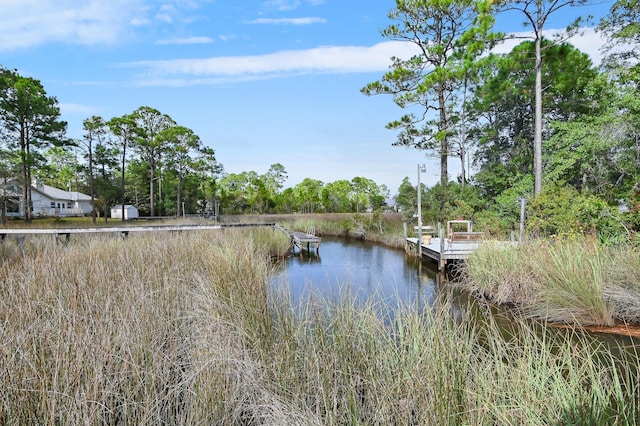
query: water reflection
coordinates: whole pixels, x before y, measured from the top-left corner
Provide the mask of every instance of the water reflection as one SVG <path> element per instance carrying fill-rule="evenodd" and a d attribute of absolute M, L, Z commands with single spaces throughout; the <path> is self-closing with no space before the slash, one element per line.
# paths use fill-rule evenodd
<path fill-rule="evenodd" d="M 298 305 L 302 302 L 317 296 L 336 302 L 341 299 L 347 292 L 351 299 L 359 303 L 375 298 L 375 300 L 381 299 L 391 308 L 397 307 L 399 303 L 412 306 L 420 310 L 426 306 L 430 306 L 435 300 L 438 281 L 438 274 L 436 270 L 427 267 L 407 256 L 404 252 L 362 241 L 323 238 L 318 254 L 304 252 L 286 259 L 279 264 L 277 272 L 271 281 L 273 289 L 286 291 L 293 304 Z"/>
<path fill-rule="evenodd" d="M 321 303 L 325 300 L 337 302 L 348 296 L 357 303 L 372 300 L 384 299 L 384 310 L 388 318 L 392 318 L 399 304 L 421 311 L 425 308 L 433 307 L 436 302 L 438 292 L 446 288 L 446 283 L 440 281 L 440 275 L 435 266 L 427 262 L 420 262 L 400 251 L 362 241 L 324 238 L 318 254 L 313 251 L 288 258 L 279 264 L 271 282 L 272 289 L 276 292 L 285 292 L 293 306 L 300 306 L 310 300 Z M 488 313 L 507 336 L 516 332 L 519 322 L 513 320 L 512 312 L 474 302 L 466 292 L 452 290 L 448 295 L 453 297 L 449 299 L 452 316 L 460 319 L 465 312 L 483 324 Z M 625 354 L 638 357 L 638 340 L 630 337 L 597 333 L 590 336 L 609 351 L 621 356 Z M 575 330 L 546 327 L 531 321 L 539 334 L 549 333 L 572 334 Z"/>

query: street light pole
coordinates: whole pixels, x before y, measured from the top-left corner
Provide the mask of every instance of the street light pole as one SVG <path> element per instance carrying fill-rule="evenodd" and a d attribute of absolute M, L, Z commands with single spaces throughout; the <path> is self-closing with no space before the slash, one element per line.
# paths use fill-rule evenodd
<path fill-rule="evenodd" d="M 418 206 L 417 204 L 418 227 L 418 255 L 421 260 L 422 258 L 422 227 L 421 204 L 421 189 L 420 176 L 421 172 L 426 172 L 426 167 L 423 163 L 422 165 L 418 164 L 417 167 L 417 200 Z"/>

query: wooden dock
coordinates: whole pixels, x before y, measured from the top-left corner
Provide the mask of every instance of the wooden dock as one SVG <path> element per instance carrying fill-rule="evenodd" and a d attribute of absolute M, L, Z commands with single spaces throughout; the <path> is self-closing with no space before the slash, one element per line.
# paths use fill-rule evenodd
<path fill-rule="evenodd" d="M 309 252 L 312 244 L 316 251 L 316 253 L 319 252 L 319 248 L 321 240 L 321 238 L 316 236 L 312 234 L 300 232 L 290 232 L 290 233 L 294 246 L 296 246 L 301 250 L 306 246 L 307 253 Z"/>
<path fill-rule="evenodd" d="M 170 225 L 148 226 L 101 227 L 73 228 L 22 228 L 0 229 L 0 241 L 4 241 L 8 235 L 15 235 L 23 237 L 27 235 L 53 235 L 59 240 L 69 241 L 71 234 L 85 234 L 110 233 L 118 235 L 125 238 L 132 232 L 136 232 L 183 231 L 202 230 L 221 229 L 224 225 L 216 224 L 214 225 Z"/>
<path fill-rule="evenodd" d="M 311 245 L 315 248 L 316 253 L 319 253 L 319 249 L 321 241 L 321 238 L 315 235 L 315 227 L 310 227 L 307 232 L 291 231 L 276 223 L 275 228 L 289 235 L 293 248 L 297 247 L 301 253 L 306 247 L 307 252 L 311 253 Z"/>
<path fill-rule="evenodd" d="M 0 242 L 2 242 L 10 235 L 16 235 L 18 239 L 23 241 L 26 235 L 51 235 L 55 236 L 57 241 L 61 241 L 68 242 L 72 234 L 104 234 L 109 233 L 117 235 L 123 238 L 128 237 L 129 233 L 154 232 L 173 232 L 207 230 L 217 230 L 225 228 L 236 228 L 269 227 L 279 230 L 286 233 L 290 237 L 292 245 L 301 250 L 305 248 L 309 253 L 312 245 L 318 253 L 321 240 L 321 238 L 315 235 L 315 229 L 312 227 L 306 232 L 290 231 L 276 223 L 228 223 L 230 224 L 170 225 L 140 226 L 99 227 L 73 228 L 22 228 L 0 229 Z"/>
<path fill-rule="evenodd" d="M 430 259 L 436 262 L 439 270 L 445 269 L 447 264 L 456 261 L 468 259 L 469 257 L 483 242 L 478 240 L 474 241 L 454 240 L 446 238 L 440 238 L 436 237 L 430 239 L 429 243 L 422 242 L 421 249 L 423 259 Z M 418 251 L 418 238 L 407 238 L 407 251 L 417 255 Z"/>
<path fill-rule="evenodd" d="M 466 259 L 486 241 L 484 232 L 473 232 L 473 224 L 471 220 L 458 219 L 447 221 L 446 235 L 444 228 L 438 223 L 438 237 L 433 237 L 435 232 L 435 228 L 431 226 L 423 226 L 421 232 L 415 227 L 416 234 L 423 237 L 422 241 L 417 238 L 406 238 L 406 251 L 423 259 L 426 258 L 436 261 L 439 270 L 445 270 L 447 263 Z"/>
<path fill-rule="evenodd" d="M 273 227 L 279 226 L 274 223 L 231 223 L 227 224 L 172 225 L 136 226 L 113 226 L 77 228 L 22 228 L 0 229 L 0 242 L 4 241 L 8 235 L 16 235 L 19 239 L 23 239 L 27 235 L 54 235 L 58 241 L 69 241 L 72 234 L 105 234 L 110 233 L 125 238 L 131 233 L 158 232 L 175 232 L 205 230 L 217 230 L 225 228 Z"/>

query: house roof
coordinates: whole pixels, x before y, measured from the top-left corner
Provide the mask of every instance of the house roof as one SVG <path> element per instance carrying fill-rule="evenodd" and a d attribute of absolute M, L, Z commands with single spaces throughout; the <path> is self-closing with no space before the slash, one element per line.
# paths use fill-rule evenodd
<path fill-rule="evenodd" d="M 36 186 L 33 186 L 33 189 L 37 190 L 44 194 L 53 199 L 67 200 L 90 201 L 91 197 L 88 195 L 75 191 L 66 191 L 53 187 L 46 185 L 41 185 L 40 187 Z"/>
<path fill-rule="evenodd" d="M 0 186 L 0 195 L 4 197 L 13 198 L 18 198 L 22 195 L 5 187 L 1 185 Z"/>
<path fill-rule="evenodd" d="M 75 191 L 67 191 L 39 183 L 31 185 L 32 190 L 36 191 L 53 200 L 76 201 L 91 201 L 91 197 L 89 195 Z M 0 184 L 0 188 L 4 190 L 12 185 L 22 186 L 21 179 L 14 178 L 4 183 Z M 9 191 L 7 195 L 12 196 L 20 197 L 23 195 Z"/>

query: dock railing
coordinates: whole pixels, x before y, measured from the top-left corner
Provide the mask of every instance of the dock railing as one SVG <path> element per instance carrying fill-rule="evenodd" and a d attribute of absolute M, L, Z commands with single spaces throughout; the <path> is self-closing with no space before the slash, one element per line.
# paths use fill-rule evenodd
<path fill-rule="evenodd" d="M 449 236 L 450 241 L 480 241 L 485 239 L 485 232 L 452 232 Z"/>

